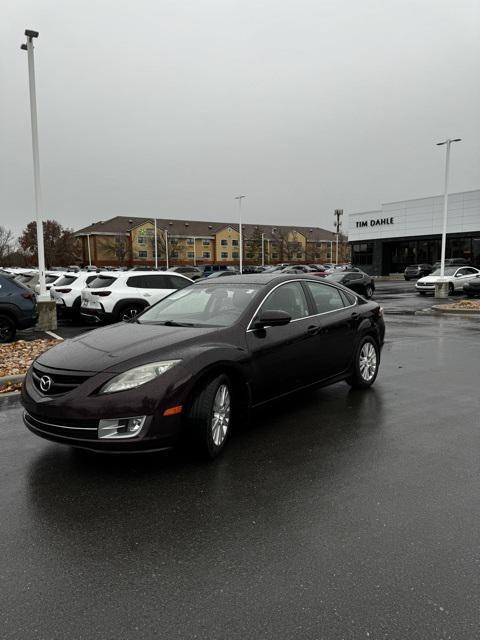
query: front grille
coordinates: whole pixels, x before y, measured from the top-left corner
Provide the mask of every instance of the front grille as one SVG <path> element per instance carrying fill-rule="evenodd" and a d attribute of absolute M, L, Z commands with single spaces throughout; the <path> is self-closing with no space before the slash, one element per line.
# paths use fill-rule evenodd
<path fill-rule="evenodd" d="M 35 363 L 32 368 L 31 373 L 34 384 L 39 391 L 45 395 L 58 395 L 67 393 L 76 388 L 91 377 L 93 374 L 90 372 L 78 372 L 80 371 L 70 372 L 65 370 L 51 369 Z M 44 379 L 44 384 L 42 385 L 42 379 Z M 48 378 L 50 382 L 45 379 Z"/>
<path fill-rule="evenodd" d="M 27 425 L 47 435 L 56 436 L 72 439 L 93 440 L 97 440 L 98 420 L 90 420 L 92 419 L 82 420 L 62 419 L 38 417 L 24 411 L 24 420 Z"/>

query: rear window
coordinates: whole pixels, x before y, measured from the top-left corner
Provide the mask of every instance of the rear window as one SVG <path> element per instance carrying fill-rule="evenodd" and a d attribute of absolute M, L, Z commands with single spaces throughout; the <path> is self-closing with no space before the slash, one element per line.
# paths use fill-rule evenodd
<path fill-rule="evenodd" d="M 67 275 L 69 276 L 64 276 L 60 278 L 56 284 L 56 286 L 66 286 L 72 284 L 77 278 L 77 276 L 71 275 Z"/>
<path fill-rule="evenodd" d="M 117 278 L 109 276 L 105 276 L 99 275 L 100 276 L 95 276 L 93 280 L 88 284 L 88 288 L 103 288 L 111 286 L 117 279 Z"/>
<path fill-rule="evenodd" d="M 46 275 L 45 280 L 46 284 L 51 284 L 60 277 L 59 276 L 58 274 L 55 275 Z"/>

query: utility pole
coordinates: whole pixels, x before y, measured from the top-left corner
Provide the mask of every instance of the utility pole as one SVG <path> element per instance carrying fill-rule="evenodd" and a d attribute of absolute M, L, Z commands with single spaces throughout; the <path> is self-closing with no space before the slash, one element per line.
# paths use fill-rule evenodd
<path fill-rule="evenodd" d="M 265 256 L 264 251 L 264 233 L 261 234 L 262 242 L 262 254 L 261 252 L 262 258 L 262 267 L 264 267 Z"/>
<path fill-rule="evenodd" d="M 240 248 L 239 255 L 239 262 L 240 274 L 244 273 L 243 272 L 243 244 L 242 221 L 242 200 L 247 196 L 243 195 L 234 197 L 238 201 L 239 229 L 239 240 Z"/>
<path fill-rule="evenodd" d="M 336 259 L 335 264 L 337 267 L 338 263 L 339 237 L 339 236 L 342 223 L 343 209 L 335 209 L 334 214 L 335 218 L 334 219 L 334 224 L 336 235 Z"/>

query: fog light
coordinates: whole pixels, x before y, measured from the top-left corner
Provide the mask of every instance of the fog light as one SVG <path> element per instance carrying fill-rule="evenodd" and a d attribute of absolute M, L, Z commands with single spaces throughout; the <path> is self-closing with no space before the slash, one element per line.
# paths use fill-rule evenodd
<path fill-rule="evenodd" d="M 119 439 L 131 438 L 139 434 L 144 425 L 147 416 L 137 416 L 137 417 L 114 419 L 106 419 L 100 420 L 98 428 L 98 439 L 112 438 Z"/>

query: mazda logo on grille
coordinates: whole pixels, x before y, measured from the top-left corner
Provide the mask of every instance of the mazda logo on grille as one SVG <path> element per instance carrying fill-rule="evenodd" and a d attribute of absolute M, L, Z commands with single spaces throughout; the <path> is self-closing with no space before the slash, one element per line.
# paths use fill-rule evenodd
<path fill-rule="evenodd" d="M 52 385 L 52 379 L 48 376 L 45 375 L 41 377 L 40 382 L 40 387 L 42 391 L 47 392 L 49 391 Z"/>

